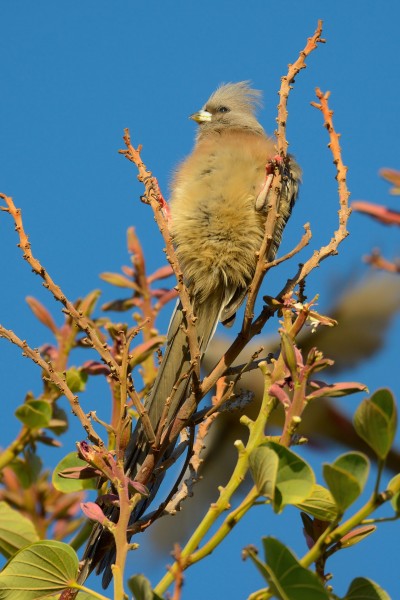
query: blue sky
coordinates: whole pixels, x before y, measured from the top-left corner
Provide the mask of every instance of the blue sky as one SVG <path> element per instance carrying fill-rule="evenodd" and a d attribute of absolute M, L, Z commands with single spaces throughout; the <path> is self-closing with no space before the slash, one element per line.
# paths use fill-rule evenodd
<path fill-rule="evenodd" d="M 318 18 L 323 18 L 326 41 L 308 60 L 308 68 L 298 76 L 289 104 L 288 136 L 291 150 L 304 170 L 301 198 L 284 235 L 282 252 L 299 239 L 303 223 L 310 221 L 314 240 L 302 258 L 331 238 L 337 217 L 336 181 L 320 113 L 310 106 L 316 86 L 330 90 L 336 128 L 342 133 L 343 158 L 349 169 L 349 185 L 353 198 L 386 203 L 388 186 L 377 177 L 379 167 L 400 168 L 399 74 L 400 70 L 399 4 L 393 0 L 380 3 L 364 0 L 325 2 L 316 1 L 273 3 L 263 0 L 218 0 L 205 4 L 170 0 L 144 3 L 122 0 L 117 3 L 88 0 L 82 3 L 17 0 L 0 5 L 2 33 L 0 41 L 0 130 L 1 140 L 0 187 L 21 209 L 34 251 L 71 300 L 100 287 L 104 301 L 114 298 L 114 290 L 97 278 L 101 271 L 115 271 L 128 262 L 125 243 L 127 227 L 134 224 L 146 250 L 150 270 L 163 263 L 163 245 L 148 208 L 138 202 L 142 190 L 132 166 L 118 154 L 124 127 L 129 127 L 135 144 L 143 143 L 143 159 L 158 178 L 166 197 L 172 169 L 192 149 L 195 124 L 186 118 L 202 105 L 219 83 L 249 79 L 264 93 L 264 107 L 259 117 L 267 131 L 274 132 L 278 85 L 288 63 L 293 62 L 316 26 Z M 240 561 L 240 548 L 248 543 L 260 544 L 261 535 L 273 533 L 300 553 L 305 552 L 296 515 L 274 519 L 259 508 L 212 557 L 188 572 L 183 598 L 226 597 L 241 599 L 262 584 L 252 565 Z M 49 339 L 43 327 L 37 324 L 24 299 L 32 294 L 47 304 L 60 323 L 59 309 L 21 259 L 11 221 L 4 213 L 0 217 L 0 261 L 1 269 L 0 322 L 37 347 Z M 349 227 L 351 234 L 336 257 L 325 262 L 309 279 L 309 296 L 319 292 L 321 308 L 329 306 L 333 296 L 346 280 L 361 278 L 367 270 L 361 257 L 376 245 L 389 257 L 400 255 L 398 231 L 385 228 L 360 215 L 353 215 Z M 367 575 L 381 583 L 394 598 L 399 596 L 399 582 L 388 558 L 398 547 L 399 525 L 384 528 L 358 547 L 339 554 L 332 562 L 337 593 L 343 593 L 354 574 Z M 1 445 L 6 445 L 19 427 L 12 415 L 27 390 L 40 391 L 39 372 L 3 340 L 0 345 L 0 373 L 3 412 Z M 385 384 L 398 394 L 398 337 L 400 330 L 398 319 L 383 352 L 346 377 L 364 382 L 373 390 Z M 131 557 L 131 573 L 144 569 L 156 584 L 170 556 L 159 556 L 144 539 L 142 555 Z M 279 275 L 273 274 L 265 294 L 277 291 L 291 269 L 285 266 Z M 77 429 L 64 442 L 64 454 L 83 436 Z M 352 411 L 360 398 L 347 401 Z M 93 401 L 105 404 L 107 400 L 93 395 Z M 397 208 L 395 197 L 390 206 Z"/>

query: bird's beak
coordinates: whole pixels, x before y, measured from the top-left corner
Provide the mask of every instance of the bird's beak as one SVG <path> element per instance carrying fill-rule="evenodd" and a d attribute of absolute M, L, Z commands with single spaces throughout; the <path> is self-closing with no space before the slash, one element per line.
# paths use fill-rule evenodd
<path fill-rule="evenodd" d="M 212 114 L 209 112 L 205 110 L 201 110 L 191 115 L 190 116 L 189 118 L 197 122 L 198 123 L 210 122 L 212 118 Z"/>

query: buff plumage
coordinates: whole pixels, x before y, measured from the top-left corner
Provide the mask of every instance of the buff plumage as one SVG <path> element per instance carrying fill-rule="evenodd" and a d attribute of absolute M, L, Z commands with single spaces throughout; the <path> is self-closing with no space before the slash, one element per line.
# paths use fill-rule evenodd
<path fill-rule="evenodd" d="M 261 94 L 245 82 L 224 85 L 217 89 L 200 111 L 191 116 L 199 125 L 194 151 L 177 169 L 172 181 L 170 202 L 171 220 L 171 232 L 177 255 L 193 304 L 200 349 L 203 355 L 219 320 L 230 320 L 245 297 L 255 271 L 258 251 L 262 243 L 267 209 L 256 210 L 256 202 L 265 181 L 266 164 L 276 153 L 274 140 L 266 135 L 254 114 Z M 189 371 L 190 357 L 187 345 L 182 308 L 179 302 L 170 323 L 164 357 L 146 406 L 153 429 L 157 430 L 166 399 L 170 396 L 173 387 L 184 373 Z M 110 542 L 110 534 L 96 524 L 83 558 L 82 581 L 97 564 L 99 570 L 104 570 L 103 585 L 107 586 L 111 578 L 111 565 L 115 559 L 115 551 L 112 546 L 105 551 L 105 542 Z M 283 229 L 297 195 L 300 178 L 300 169 L 292 158 L 280 199 L 279 214 L 269 258 L 273 258 L 280 242 Z M 137 477 L 150 448 L 140 421 L 134 431 L 126 454 L 126 472 L 133 478 Z M 169 423 L 173 420 L 190 389 L 190 377 L 181 381 L 173 397 L 168 415 Z M 132 521 L 138 519 L 155 495 L 160 483 L 159 478 L 148 483 L 151 491 L 149 500 L 141 504 L 132 515 Z M 160 459 L 160 463 L 172 453 L 173 443 Z M 118 518 L 118 512 L 115 508 L 109 518 Z"/>

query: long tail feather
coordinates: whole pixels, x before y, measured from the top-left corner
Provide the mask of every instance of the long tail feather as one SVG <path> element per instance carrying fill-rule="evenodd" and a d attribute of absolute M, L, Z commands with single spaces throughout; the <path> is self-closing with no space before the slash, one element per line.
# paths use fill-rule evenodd
<path fill-rule="evenodd" d="M 165 403 L 174 388 L 167 416 L 167 424 L 171 423 L 187 395 L 190 387 L 190 376 L 184 378 L 185 373 L 190 373 L 190 356 L 185 329 L 185 320 L 180 301 L 171 319 L 168 333 L 165 353 L 154 384 L 146 403 L 146 407 L 152 428 L 156 432 L 164 411 Z M 115 561 L 115 549 L 112 534 L 98 523 L 93 529 L 82 560 L 79 582 L 83 583 L 90 573 L 96 566 L 99 573 L 104 571 L 102 581 L 104 589 L 108 586 L 112 578 L 111 566 Z M 196 327 L 201 355 L 203 355 L 214 332 L 227 298 L 227 290 L 220 287 L 206 301 L 195 307 Z M 125 473 L 134 480 L 151 448 L 140 420 L 136 426 L 128 446 L 125 459 Z M 131 525 L 140 518 L 153 500 L 164 477 L 160 475 L 148 485 L 150 493 L 149 497 L 137 506 L 131 517 Z M 118 520 L 118 509 L 103 510 L 109 519 Z M 175 439 L 166 450 L 160 462 L 172 454 L 176 441 Z"/>

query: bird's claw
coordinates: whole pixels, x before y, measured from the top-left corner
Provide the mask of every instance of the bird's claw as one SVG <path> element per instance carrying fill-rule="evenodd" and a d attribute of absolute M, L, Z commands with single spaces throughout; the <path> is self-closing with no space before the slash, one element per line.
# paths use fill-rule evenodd
<path fill-rule="evenodd" d="M 169 206 L 167 202 L 163 196 L 159 185 L 157 179 L 155 178 L 157 193 L 157 199 L 164 217 L 166 219 L 167 223 L 169 223 L 171 215 L 170 214 L 170 210 Z"/>
<path fill-rule="evenodd" d="M 266 177 L 261 190 L 256 199 L 255 207 L 257 211 L 262 211 L 266 209 L 268 195 L 271 189 L 273 179 L 275 171 L 277 167 L 281 169 L 284 160 L 282 156 L 276 155 L 266 163 Z"/>

